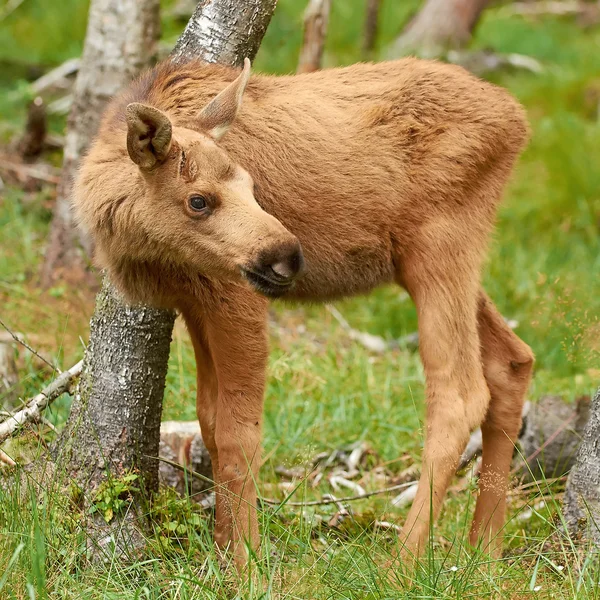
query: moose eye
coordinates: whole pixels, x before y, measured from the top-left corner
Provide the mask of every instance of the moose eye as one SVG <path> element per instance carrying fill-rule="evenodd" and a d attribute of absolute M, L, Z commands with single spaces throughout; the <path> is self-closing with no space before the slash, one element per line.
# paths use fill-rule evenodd
<path fill-rule="evenodd" d="M 205 197 L 200 195 L 194 195 L 189 198 L 189 205 L 192 210 L 197 211 L 203 211 L 207 206 L 207 202 Z"/>

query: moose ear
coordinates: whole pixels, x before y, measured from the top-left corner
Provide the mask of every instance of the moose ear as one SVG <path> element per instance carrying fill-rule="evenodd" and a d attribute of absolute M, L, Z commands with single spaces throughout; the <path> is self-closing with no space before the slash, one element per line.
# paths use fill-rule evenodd
<path fill-rule="evenodd" d="M 150 170 L 165 160 L 170 150 L 172 137 L 172 125 L 166 114 L 153 107 L 138 103 L 130 103 L 126 109 L 126 118 L 128 127 L 127 138 L 127 148 L 132 161 L 138 165 L 141 169 Z"/>
<path fill-rule="evenodd" d="M 241 105 L 244 92 L 250 76 L 250 70 L 251 64 L 249 59 L 245 57 L 243 70 L 239 76 L 213 99 L 202 111 L 199 116 L 200 126 L 205 131 L 215 140 L 219 140 L 227 131 L 235 119 L 237 113 Z"/>

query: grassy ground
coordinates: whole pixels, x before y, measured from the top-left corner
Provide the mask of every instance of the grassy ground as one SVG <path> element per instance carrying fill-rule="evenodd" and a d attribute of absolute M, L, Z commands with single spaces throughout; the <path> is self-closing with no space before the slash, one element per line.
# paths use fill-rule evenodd
<path fill-rule="evenodd" d="M 505 558 L 493 563 L 469 550 L 465 540 L 476 492 L 468 478 L 457 481 L 431 538 L 431 546 L 415 576 L 397 585 L 393 580 L 391 536 L 373 526 L 374 519 L 401 522 L 406 512 L 392 507 L 388 495 L 353 503 L 354 515 L 338 527 L 326 525 L 336 507 L 266 509 L 262 515 L 264 536 L 262 556 L 249 583 L 241 583 L 220 567 L 210 544 L 210 521 L 187 500 L 164 491 L 150 511 L 156 528 L 146 553 L 132 562 L 116 560 L 92 567 L 84 561 L 80 514 L 60 490 L 0 490 L 0 598 L 446 598 L 599 598 L 598 559 L 584 548 L 577 555 L 552 537 L 560 523 L 561 486 L 544 483 L 511 495 Z M 533 56 L 544 64 L 544 73 L 504 72 L 492 78 L 510 89 L 527 106 L 534 134 L 508 190 L 485 274 L 485 286 L 505 315 L 520 322 L 517 331 L 533 348 L 538 358 L 530 397 L 556 392 L 569 401 L 594 389 L 600 378 L 600 298 L 597 281 L 600 270 L 600 122 L 600 28 L 582 30 L 570 19 L 505 17 L 500 9 L 488 9 L 472 45 Z M 276 468 L 303 465 L 314 455 L 365 440 L 373 451 L 361 482 L 367 489 L 381 488 L 418 461 L 422 442 L 423 373 L 416 353 L 400 349 L 376 356 L 350 340 L 329 313 L 318 307 L 287 309 L 274 307 L 273 350 L 266 402 L 263 468 L 259 487 L 265 496 L 284 498 Z M 51 188 L 29 194 L 9 186 L 0 197 L 0 317 L 64 368 L 80 359 L 93 303 L 93 291 L 64 285 L 43 293 L 35 286 L 53 199 Z M 0 31 L 0 62 L 9 61 L 0 78 L 0 137 L 6 141 L 23 126 L 22 104 L 28 93 L 24 79 L 35 71 L 30 64 L 51 65 L 79 53 L 85 26 L 85 2 L 63 0 L 60 11 L 50 9 L 40 0 L 29 0 L 3 22 Z M 369 297 L 340 302 L 336 305 L 353 327 L 392 339 L 416 330 L 414 308 L 399 288 L 382 288 Z M 294 70 L 300 36 L 301 1 L 282 0 L 255 65 L 260 71 L 285 72 Z M 195 386 L 193 355 L 184 329 L 178 322 L 173 343 L 165 400 L 165 419 L 193 419 Z M 334 2 L 325 61 L 327 65 L 346 64 L 359 59 L 362 1 Z M 417 3 L 383 2 L 381 56 Z M 52 377 L 35 358 L 19 350 L 20 395 L 30 396 Z M 52 440 L 54 433 L 43 430 L 38 439 L 31 434 L 8 448 L 19 457 Z M 293 499 L 316 498 L 332 491 L 325 479 L 316 489 L 302 483 Z M 56 402 L 47 417 L 60 428 L 68 413 L 69 398 Z M 167 40 L 175 39 L 178 25 L 167 20 L 164 29 Z M 65 123 L 55 119 L 53 127 L 59 131 Z M 33 35 L 42 24 L 44 35 Z"/>

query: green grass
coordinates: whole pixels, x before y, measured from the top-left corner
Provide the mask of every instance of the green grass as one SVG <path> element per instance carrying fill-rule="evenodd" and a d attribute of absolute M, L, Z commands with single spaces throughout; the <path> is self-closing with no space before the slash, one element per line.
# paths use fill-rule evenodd
<path fill-rule="evenodd" d="M 0 490 L 0 599 L 8 598 L 417 598 L 600 598 L 598 560 L 585 547 L 577 551 L 555 535 L 560 524 L 561 484 L 544 484 L 511 497 L 504 559 L 492 563 L 469 549 L 466 541 L 475 495 L 472 483 L 463 482 L 452 491 L 415 578 L 397 587 L 391 580 L 392 538 L 373 527 L 373 519 L 401 522 L 407 511 L 393 508 L 387 495 L 353 503 L 354 515 L 340 527 L 327 527 L 335 507 L 266 509 L 261 515 L 264 543 L 254 576 L 244 583 L 222 568 L 210 542 L 210 519 L 186 499 L 164 490 L 148 513 L 155 527 L 144 554 L 131 561 L 115 560 L 92 566 L 85 560 L 84 516 L 57 485 L 40 492 L 29 483 L 20 490 Z M 492 79 L 510 89 L 527 107 L 534 134 L 505 196 L 484 277 L 486 288 L 504 315 L 519 322 L 517 332 L 532 346 L 538 358 L 530 398 L 556 392 L 568 401 L 594 390 L 600 378 L 600 298 L 597 281 L 600 270 L 600 124 L 597 117 L 600 87 L 600 28 L 581 29 L 572 20 L 505 18 L 497 9 L 489 9 L 476 33 L 472 46 L 531 55 L 543 63 L 544 73 L 503 72 Z M 316 454 L 365 440 L 374 452 L 371 466 L 380 465 L 389 478 L 421 460 L 424 376 L 416 353 L 400 349 L 376 356 L 350 340 L 323 307 L 275 308 L 269 383 L 265 402 L 264 453 L 267 459 L 261 473 L 260 490 L 266 496 L 284 498 L 276 466 L 300 466 Z M 44 294 L 35 285 L 50 215 L 52 191 L 29 193 L 10 187 L 0 195 L 0 317 L 65 368 L 80 358 L 94 298 L 90 290 L 60 285 Z M 53 65 L 80 52 L 85 26 L 85 2 L 63 0 L 60 12 L 37 0 L 28 0 L 1 25 L 0 59 L 13 65 L 0 76 L 0 135 L 7 139 L 23 125 L 22 101 L 32 64 Z M 402 290 L 387 286 L 368 296 L 336 304 L 353 327 L 392 339 L 416 330 L 416 314 Z M 304 2 L 281 0 L 255 66 L 262 71 L 291 72 L 295 67 Z M 193 354 L 183 326 L 176 326 L 165 397 L 165 419 L 194 419 L 195 381 Z M 334 2 L 325 58 L 326 65 L 347 64 L 359 59 L 363 2 Z M 384 2 L 379 50 L 381 56 L 419 2 Z M 24 351 L 17 352 L 23 398 L 37 391 L 52 375 Z M 4 448 L 17 456 L 36 454 L 43 447 L 31 434 Z M 60 428 L 68 413 L 69 398 L 55 402 L 47 417 Z M 315 490 L 303 484 L 292 499 L 317 498 L 332 491 L 325 480 Z M 547 503 L 525 521 L 518 516 L 543 497 Z M 177 37 L 177 25 L 168 19 L 163 30 L 168 41 Z M 385 485 L 365 471 L 364 485 L 372 490 Z M 42 27 L 46 35 L 31 36 L 31 27 Z M 41 439 L 50 441 L 54 434 L 44 430 Z"/>

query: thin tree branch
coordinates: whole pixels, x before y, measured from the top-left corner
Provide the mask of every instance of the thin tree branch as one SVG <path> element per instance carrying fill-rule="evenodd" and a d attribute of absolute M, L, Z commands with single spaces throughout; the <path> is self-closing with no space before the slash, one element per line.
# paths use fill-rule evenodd
<path fill-rule="evenodd" d="M 0 444 L 12 436 L 25 424 L 31 422 L 36 422 L 40 420 L 42 411 L 61 395 L 69 390 L 72 384 L 74 379 L 80 375 L 82 369 L 83 361 L 81 361 L 66 371 L 60 374 L 57 378 L 38 394 L 29 400 L 24 408 L 13 414 L 0 423 Z"/>
<path fill-rule="evenodd" d="M 405 489 L 417 483 L 416 481 L 412 481 L 365 493 L 365 494 L 339 498 L 330 498 L 319 500 L 304 502 L 287 502 L 266 498 L 262 498 L 262 501 L 268 504 L 277 505 L 283 504 L 287 506 L 301 507 L 308 506 L 315 506 L 347 502 L 364 499 L 371 497 Z"/>
<path fill-rule="evenodd" d="M 0 163 L 0 168 L 17 174 L 18 176 L 27 177 L 56 185 L 60 182 L 60 178 L 57 173 L 58 171 L 53 168 L 50 173 L 38 166 L 15 163 L 11 161 L 3 160 Z"/>
<path fill-rule="evenodd" d="M 278 500 L 262 497 L 261 501 L 267 504 L 278 506 L 282 504 L 289 506 L 299 507 L 325 505 L 364 499 L 374 496 L 388 493 L 408 488 L 417 482 L 411 481 L 359 495 L 340 498 L 328 498 L 320 500 L 304 502 L 287 502 L 284 500 Z M 170 465 L 201 481 L 210 483 L 216 486 L 215 482 L 209 478 L 186 467 L 163 457 L 159 456 L 153 458 Z"/>
<path fill-rule="evenodd" d="M 45 358 L 41 355 L 23 340 L 16 335 L 0 318 L 0 324 L 9 334 L 15 341 L 24 347 L 50 367 L 55 371 L 59 373 L 62 373 L 60 369 L 51 363 Z"/>
<path fill-rule="evenodd" d="M 13 459 L 0 449 L 0 462 L 1 462 L 9 466 L 14 466 L 17 464 L 16 463 Z"/>

